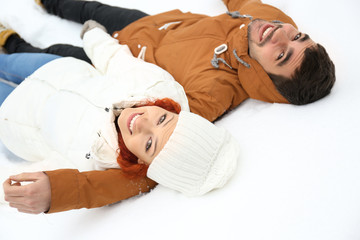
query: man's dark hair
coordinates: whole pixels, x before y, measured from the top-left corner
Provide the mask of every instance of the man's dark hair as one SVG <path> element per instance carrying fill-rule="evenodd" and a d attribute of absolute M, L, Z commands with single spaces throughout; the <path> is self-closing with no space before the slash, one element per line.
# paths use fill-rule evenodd
<path fill-rule="evenodd" d="M 280 94 L 284 96 L 291 104 L 302 105 L 314 102 L 324 97 L 330 93 L 335 81 L 335 67 L 324 47 L 319 44 L 316 45 L 318 46 L 309 48 L 304 51 L 304 58 L 299 68 L 295 70 L 292 78 L 286 78 L 280 75 L 276 75 L 269 73 L 268 74 Z"/>

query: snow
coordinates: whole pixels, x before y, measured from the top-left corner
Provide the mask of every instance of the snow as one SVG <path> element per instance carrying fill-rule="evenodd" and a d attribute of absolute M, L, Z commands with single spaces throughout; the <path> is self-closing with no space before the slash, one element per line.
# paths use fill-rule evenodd
<path fill-rule="evenodd" d="M 293 18 L 301 31 L 308 33 L 312 39 L 326 47 L 336 66 L 337 82 L 330 96 L 307 106 L 297 106 L 264 103 L 252 100 L 247 101 L 216 123 L 230 130 L 240 142 L 242 155 L 235 175 L 225 187 L 199 198 L 189 198 L 159 185 L 150 193 L 109 206 L 90 210 L 83 209 L 54 214 L 29 215 L 20 213 L 5 205 L 0 205 L 0 239 L 97 239 L 101 237 L 112 239 L 194 239 L 295 240 L 351 240 L 360 239 L 360 150 L 359 146 L 360 128 L 360 81 L 356 72 L 359 53 L 358 43 L 360 36 L 358 29 L 360 2 L 356 0 L 335 1 L 331 0 L 264 0 L 264 2 L 277 6 Z M 34 45 L 44 47 L 53 43 L 64 42 L 81 46 L 79 35 L 80 25 L 48 15 L 31 0 L 20 0 L 10 1 L 0 0 L 0 22 L 9 25 Z M 214 15 L 222 13 L 226 10 L 221 0 L 190 0 L 176 1 L 156 0 L 152 1 L 140 0 L 102 0 L 101 2 L 124 7 L 137 8 L 152 14 L 178 8 L 184 11 Z M 3 166 L 18 164 L 19 160 L 0 145 L 0 156 Z"/>

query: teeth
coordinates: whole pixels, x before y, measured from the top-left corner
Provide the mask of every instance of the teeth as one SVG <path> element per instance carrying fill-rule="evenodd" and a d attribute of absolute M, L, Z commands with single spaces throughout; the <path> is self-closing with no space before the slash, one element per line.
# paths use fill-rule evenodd
<path fill-rule="evenodd" d="M 134 123 L 139 116 L 140 118 L 140 114 L 135 116 L 134 116 L 130 123 L 130 131 L 133 132 L 133 127 Z"/>
<path fill-rule="evenodd" d="M 262 38 L 263 38 L 271 31 L 272 27 L 270 27 L 266 29 L 263 33 Z"/>

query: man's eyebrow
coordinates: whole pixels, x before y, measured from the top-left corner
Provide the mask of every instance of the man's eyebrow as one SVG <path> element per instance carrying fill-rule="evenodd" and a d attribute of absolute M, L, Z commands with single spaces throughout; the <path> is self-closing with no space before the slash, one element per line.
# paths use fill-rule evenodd
<path fill-rule="evenodd" d="M 311 38 L 309 36 L 308 34 L 304 34 L 306 35 L 302 38 L 298 40 L 301 42 L 303 42 Z"/>
<path fill-rule="evenodd" d="M 288 52 L 286 57 L 279 63 L 277 65 L 280 67 L 286 64 L 289 60 L 293 54 L 294 50 L 293 48 L 290 48 Z"/>
<path fill-rule="evenodd" d="M 288 52 L 288 53 L 284 60 L 277 64 L 279 67 L 284 65 L 288 62 L 292 55 L 294 50 L 293 49 L 292 47 Z M 304 34 L 304 35 L 305 36 L 297 41 L 304 42 L 309 39 L 310 39 L 309 35 L 308 34 Z"/>

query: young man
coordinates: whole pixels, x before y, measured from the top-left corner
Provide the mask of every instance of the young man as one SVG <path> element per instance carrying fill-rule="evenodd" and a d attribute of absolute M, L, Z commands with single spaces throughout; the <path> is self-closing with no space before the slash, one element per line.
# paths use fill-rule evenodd
<path fill-rule="evenodd" d="M 121 44 L 128 44 L 133 54 L 158 65 L 171 73 L 184 88 L 188 98 L 191 111 L 196 113 L 212 121 L 250 97 L 256 99 L 269 102 L 304 104 L 313 102 L 329 94 L 335 80 L 334 67 L 324 48 L 311 40 L 307 34 L 298 31 L 292 19 L 276 8 L 257 1 L 224 0 L 230 12 L 216 17 L 173 11 L 153 16 L 137 11 L 111 7 L 95 2 L 90 2 L 63 0 L 42 0 L 41 3 L 48 12 L 82 23 L 92 18 L 105 26 Z M 10 179 L 3 184 L 6 197 L 12 207 L 16 207 L 19 211 L 35 213 L 46 211 L 55 212 L 84 207 L 89 208 L 106 205 L 134 195 L 122 195 L 124 188 L 146 183 L 147 179 L 129 180 L 123 177 L 121 170 L 94 171 L 80 173 L 76 170 L 62 170 L 23 174 L 10 178 L 16 181 L 34 180 L 33 184 L 22 186 L 11 185 Z M 18 36 L 7 31 L 0 32 L 0 41 L 8 52 L 27 51 L 41 51 L 66 56 L 70 55 L 87 60 L 82 49 L 65 45 L 56 45 L 46 49 L 37 49 L 26 43 Z M 148 182 L 148 190 L 156 185 L 152 182 Z"/>
<path fill-rule="evenodd" d="M 330 92 L 335 80 L 334 67 L 324 48 L 311 40 L 307 34 L 298 31 L 292 19 L 278 9 L 258 1 L 241 0 L 224 1 L 231 12 L 214 17 L 199 14 L 185 13 L 176 10 L 152 16 L 139 11 L 113 7 L 96 2 L 65 0 L 43 0 L 39 3 L 50 13 L 81 23 L 92 19 L 103 25 L 121 43 L 129 46 L 134 56 L 138 56 L 167 70 L 184 88 L 189 99 L 191 111 L 213 121 L 229 110 L 237 106 L 247 98 L 251 98 L 269 102 L 290 103 L 299 105 L 313 102 L 325 96 Z M 9 53 L 18 52 L 45 52 L 65 56 L 72 56 L 89 61 L 82 48 L 61 44 L 42 49 L 35 48 L 24 41 L 11 30 L 5 30 L 0 33 L 0 42 Z M 204 107 L 208 109 L 205 114 L 201 111 Z"/>

